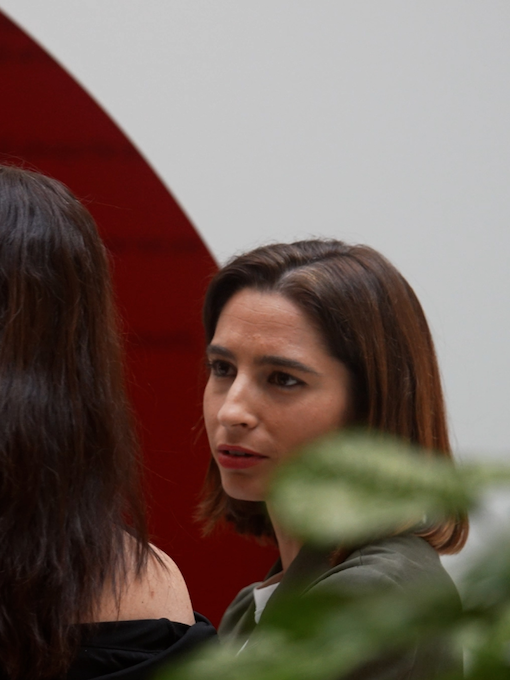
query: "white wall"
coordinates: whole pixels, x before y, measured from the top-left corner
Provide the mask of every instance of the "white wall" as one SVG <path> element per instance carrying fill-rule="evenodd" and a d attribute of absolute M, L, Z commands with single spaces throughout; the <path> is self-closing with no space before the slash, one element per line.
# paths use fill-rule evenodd
<path fill-rule="evenodd" d="M 510 382 L 510 188 L 510 4 L 505 0 L 428 0 L 415 3 L 397 0 L 135 0 L 0 0 L 0 8 L 27 30 L 86 87 L 136 143 L 178 199 L 218 260 L 267 240 L 286 240 L 309 235 L 328 235 L 372 244 L 394 261 L 415 288 L 431 321 L 438 347 L 456 444 L 461 451 L 500 455 L 510 450 L 509 386 Z"/>

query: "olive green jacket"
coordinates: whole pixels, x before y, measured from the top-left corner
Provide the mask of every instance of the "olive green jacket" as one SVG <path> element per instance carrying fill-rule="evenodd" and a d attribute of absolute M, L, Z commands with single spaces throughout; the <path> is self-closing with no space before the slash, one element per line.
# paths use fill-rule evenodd
<path fill-rule="evenodd" d="M 404 535 L 390 538 L 375 542 L 351 553 L 344 562 L 332 568 L 326 553 L 303 548 L 287 570 L 278 587 L 269 600 L 261 618 L 261 624 L 268 612 L 278 606 L 278 600 L 291 590 L 304 594 L 310 591 L 328 591 L 332 588 L 344 593 L 361 594 L 385 588 L 394 588 L 402 592 L 417 582 L 424 585 L 428 583 L 447 592 L 460 609 L 460 600 L 455 586 L 442 565 L 436 551 L 424 540 L 413 535 Z M 399 654 L 372 660 L 348 677 L 358 680 L 431 680 L 448 671 L 462 672 L 462 654 L 460 650 L 453 650 L 449 642 L 436 639 L 422 643 L 418 642 L 413 648 Z M 225 613 L 218 631 L 221 640 L 226 640 L 241 649 L 256 628 L 253 590 L 260 583 L 254 583 L 240 591 Z M 281 571 L 281 563 L 276 562 L 266 578 Z"/>

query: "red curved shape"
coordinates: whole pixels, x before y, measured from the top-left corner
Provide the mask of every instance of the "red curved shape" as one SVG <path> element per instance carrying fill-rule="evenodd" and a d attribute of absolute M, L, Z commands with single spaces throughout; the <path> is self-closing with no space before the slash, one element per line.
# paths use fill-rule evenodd
<path fill-rule="evenodd" d="M 215 270 L 214 262 L 185 214 L 137 150 L 109 117 L 72 77 L 24 32 L 0 12 L 0 69 L 3 101 L 0 110 L 0 162 L 23 162 L 66 183 L 88 206 L 113 257 L 117 297 L 127 331 L 127 350 L 133 402 L 139 419 L 146 466 L 151 528 L 155 541 L 177 561 L 187 581 L 195 608 L 216 622 L 238 588 L 262 577 L 274 552 L 262 554 L 260 548 L 230 533 L 203 540 L 192 516 L 208 460 L 207 444 L 202 434 L 194 444 L 194 429 L 200 419 L 201 403 L 203 339 L 200 321 L 201 302 L 208 278 Z"/>

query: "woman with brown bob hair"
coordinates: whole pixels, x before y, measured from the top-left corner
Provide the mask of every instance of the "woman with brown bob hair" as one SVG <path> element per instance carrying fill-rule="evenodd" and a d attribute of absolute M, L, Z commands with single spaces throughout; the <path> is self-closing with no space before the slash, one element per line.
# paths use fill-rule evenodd
<path fill-rule="evenodd" d="M 220 521 L 232 522 L 238 532 L 277 542 L 281 558 L 263 583 L 244 588 L 226 612 L 219 630 L 220 636 L 244 644 L 267 607 L 277 602 L 279 588 L 298 574 L 302 580 L 309 566 L 306 546 L 284 532 L 272 519 L 271 508 L 263 501 L 272 471 L 298 447 L 332 430 L 348 426 L 359 426 L 396 436 L 450 459 L 451 455 L 440 377 L 432 338 L 422 308 L 411 287 L 389 261 L 370 247 L 331 240 L 313 240 L 262 247 L 233 259 L 213 278 L 206 295 L 203 315 L 210 372 L 204 395 L 204 417 L 212 454 L 200 511 L 208 532 Z M 341 549 L 324 557 L 320 579 L 315 562 L 308 587 L 321 583 L 350 590 L 386 583 L 405 587 L 425 573 L 455 592 L 455 588 L 440 563 L 438 554 L 458 552 L 464 545 L 468 531 L 467 517 L 453 516 L 437 524 L 402 533 L 354 550 Z M 432 677 L 458 663 L 445 649 L 431 656 L 426 649 L 397 659 L 390 678 L 412 677 L 427 657 L 424 677 Z M 375 668 L 360 677 L 380 677 Z"/>
<path fill-rule="evenodd" d="M 95 678 L 144 679 L 157 664 L 212 633 L 212 627 L 203 619 L 196 626 L 187 590 L 179 570 L 170 558 L 149 544 L 139 474 L 139 451 L 124 387 L 123 366 L 106 252 L 90 214 L 59 181 L 19 168 L 0 165 L 0 677 L 10 680 Z"/>

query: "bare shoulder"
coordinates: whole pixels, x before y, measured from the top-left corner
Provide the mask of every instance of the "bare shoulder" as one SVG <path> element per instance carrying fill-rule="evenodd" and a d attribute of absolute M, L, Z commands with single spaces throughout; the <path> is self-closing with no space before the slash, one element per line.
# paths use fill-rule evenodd
<path fill-rule="evenodd" d="M 174 561 L 165 553 L 152 545 L 152 551 L 148 557 L 147 564 L 140 574 L 136 574 L 134 564 L 128 571 L 126 582 L 120 593 L 120 598 L 116 599 L 108 588 L 99 606 L 96 621 L 156 619 L 165 618 L 190 625 L 195 623 L 192 607 L 187 587 L 180 571 Z"/>

